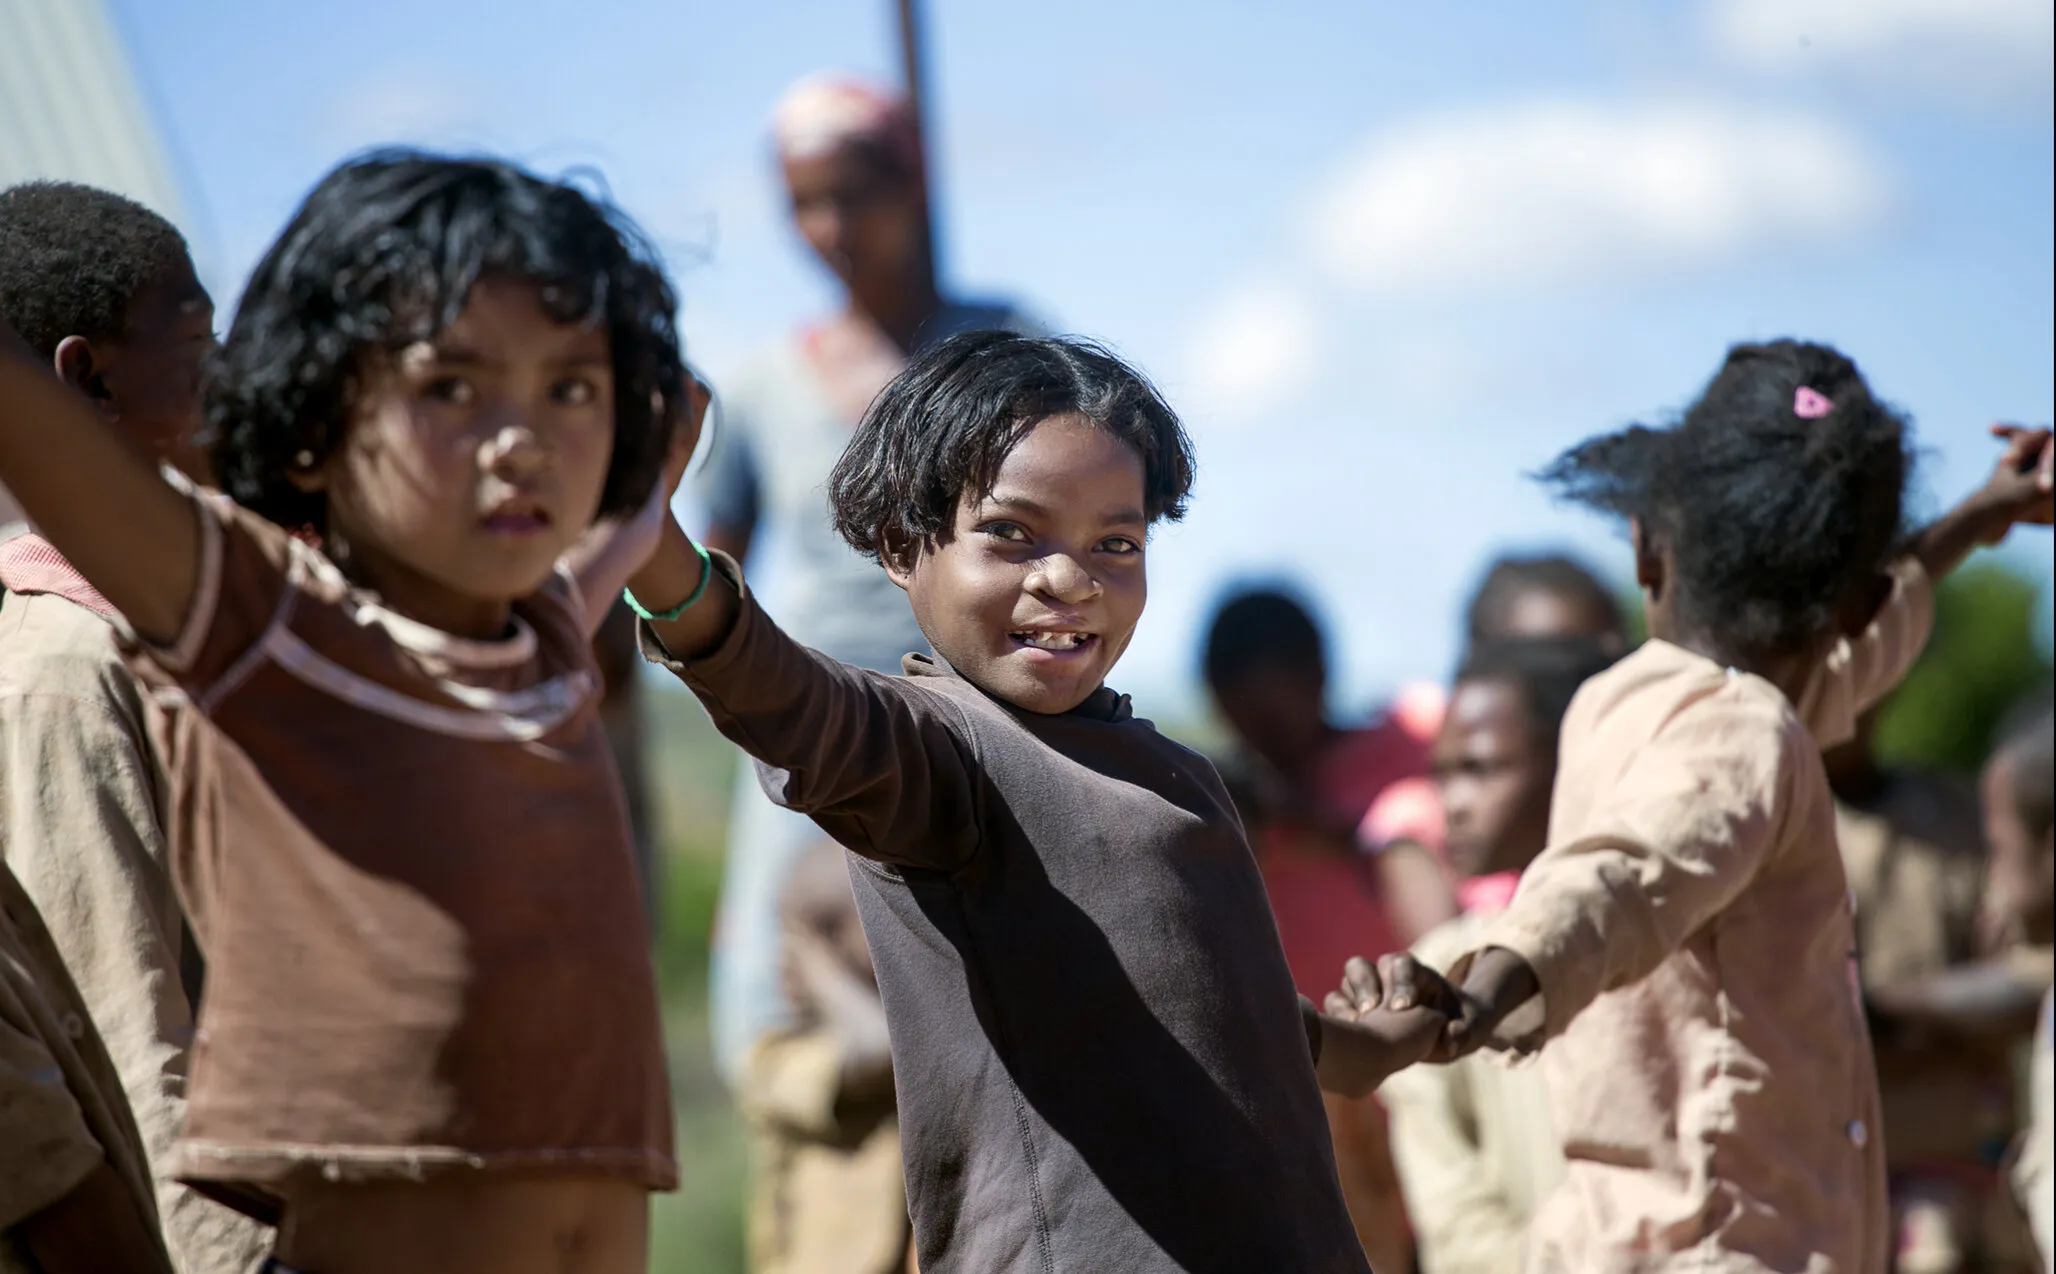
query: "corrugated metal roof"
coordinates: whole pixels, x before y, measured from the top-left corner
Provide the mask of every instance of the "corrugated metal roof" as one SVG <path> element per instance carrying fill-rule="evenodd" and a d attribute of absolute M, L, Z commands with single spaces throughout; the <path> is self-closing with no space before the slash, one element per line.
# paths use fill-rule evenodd
<path fill-rule="evenodd" d="M 0 187 L 38 178 L 77 181 L 116 191 L 149 206 L 184 228 L 187 214 L 161 138 L 146 108 L 126 54 L 103 0 L 0 0 Z"/>

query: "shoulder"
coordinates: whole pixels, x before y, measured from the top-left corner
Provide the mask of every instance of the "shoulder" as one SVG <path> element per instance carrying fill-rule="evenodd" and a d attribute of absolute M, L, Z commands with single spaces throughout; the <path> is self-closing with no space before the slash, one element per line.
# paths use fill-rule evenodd
<path fill-rule="evenodd" d="M 69 600 L 54 595 L 7 593 L 0 602 L 0 700 L 13 701 L 31 696 L 102 705 L 127 712 L 139 701 L 138 689 L 121 656 L 115 628 L 110 621 Z"/>

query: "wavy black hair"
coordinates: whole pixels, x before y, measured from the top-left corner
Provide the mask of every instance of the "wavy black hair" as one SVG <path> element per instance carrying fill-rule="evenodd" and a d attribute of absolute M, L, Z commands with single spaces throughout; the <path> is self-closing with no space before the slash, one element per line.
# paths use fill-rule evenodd
<path fill-rule="evenodd" d="M 253 273 L 221 351 L 207 409 L 213 459 L 223 487 L 235 500 L 281 525 L 326 530 L 326 497 L 293 486 L 291 472 L 320 466 L 341 445 L 359 389 L 400 349 L 435 336 L 458 318 L 476 282 L 490 274 L 534 282 L 546 312 L 558 322 L 606 328 L 615 383 L 616 434 L 599 510 L 601 516 L 632 511 L 646 501 L 661 470 L 684 371 L 675 323 L 676 297 L 650 245 L 626 216 L 571 185 L 538 177 L 504 161 L 393 149 L 347 160 L 318 183 Z"/>
<path fill-rule="evenodd" d="M 1531 735 L 1553 752 L 1557 745 L 1564 716 L 1581 685 L 1610 667 L 1615 658 L 1594 639 L 1579 637 L 1547 638 L 1509 638 L 1490 640 L 1468 652 L 1453 683 L 1495 683 L 1511 687 L 1523 702 Z"/>
<path fill-rule="evenodd" d="M 31 348 L 48 361 L 65 338 L 76 335 L 96 341 L 118 338 L 126 331 L 129 307 L 138 293 L 188 256 L 185 239 L 164 217 L 129 199 L 101 189 L 73 183 L 35 181 L 0 190 L 0 313 Z"/>
<path fill-rule="evenodd" d="M 1903 500 L 1911 469 L 1906 418 L 1874 397 L 1853 362 L 1827 345 L 1783 340 L 1735 346 L 1699 399 L 1670 428 L 1633 427 L 1583 442 L 1562 455 L 1538 476 L 1563 497 L 1612 514 L 1634 518 L 1668 543 L 1675 560 L 1677 617 L 1730 651 L 1764 653 L 1800 651 L 1835 628 L 1845 608 L 1869 593 L 1901 537 Z M 1802 388 L 1826 398 L 1826 415 L 1800 416 L 1797 408 Z"/>
<path fill-rule="evenodd" d="M 985 331 L 960 334 L 921 353 L 874 399 L 828 479 L 836 531 L 857 550 L 877 560 L 947 537 L 962 500 L 987 496 L 1007 455 L 1038 422 L 1056 415 L 1077 414 L 1135 449 L 1144 465 L 1144 512 L 1149 521 L 1182 519 L 1196 469 L 1191 445 L 1177 416 L 1145 377 L 1100 345 L 1080 340 Z"/>

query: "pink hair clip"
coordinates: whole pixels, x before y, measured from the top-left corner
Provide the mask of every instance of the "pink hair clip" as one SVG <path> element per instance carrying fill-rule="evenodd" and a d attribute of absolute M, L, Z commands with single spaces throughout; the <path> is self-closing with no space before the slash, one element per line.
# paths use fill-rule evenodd
<path fill-rule="evenodd" d="M 1808 386 L 1801 386 L 1795 393 L 1793 408 L 1794 414 L 1801 419 L 1813 420 L 1824 418 L 1832 412 L 1834 405 L 1828 397 Z"/>

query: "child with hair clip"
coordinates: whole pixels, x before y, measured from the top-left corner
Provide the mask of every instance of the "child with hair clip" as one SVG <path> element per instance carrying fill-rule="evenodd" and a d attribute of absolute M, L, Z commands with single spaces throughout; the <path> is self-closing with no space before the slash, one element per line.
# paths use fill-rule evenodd
<path fill-rule="evenodd" d="M 1140 374 L 1088 343 L 986 333 L 959 336 L 918 355 L 872 405 L 830 479 L 837 530 L 905 589 L 936 657 L 908 655 L 902 677 L 856 669 L 799 646 L 758 609 L 731 560 L 695 546 L 674 523 L 629 589 L 644 614 L 644 650 L 696 692 L 720 729 L 758 759 L 765 789 L 844 845 L 890 1026 L 907 1187 L 921 1269 L 930 1274 L 1283 1270 L 1357 1274 L 1369 1269 L 1340 1195 L 1317 1082 L 1357 1094 L 1423 1053 L 1445 1025 L 1432 1011 L 1372 1014 L 1364 1023 L 1324 1022 L 1295 992 L 1254 862 L 1226 790 L 1203 758 L 1161 736 L 1104 682 L 1143 613 L 1150 527 L 1182 513 L 1194 471 L 1189 443 L 1175 415 Z"/>
<path fill-rule="evenodd" d="M 125 620 L 132 663 L 156 696 L 188 703 L 157 742 L 173 789 L 172 865 L 208 965 L 175 1174 L 280 1227 L 273 1266 L 329 1274 L 628 1274 L 646 1265 L 647 1194 L 677 1181 L 654 985 L 619 784 L 597 719 L 591 629 L 654 533 L 664 494 L 655 485 L 687 399 L 668 283 L 632 227 L 579 191 L 498 162 L 389 151 L 347 162 L 319 183 L 255 271 L 224 346 L 207 414 L 225 497 L 174 486 L 0 327 L 0 474 L 44 535 Z"/>
<path fill-rule="evenodd" d="M 1900 533 L 1909 452 L 1904 419 L 1876 400 L 1851 361 L 1825 346 L 1782 341 L 1736 347 L 1697 403 L 1670 429 L 1631 428 L 1572 448 L 1544 476 L 1572 499 L 1629 519 L 1651 641 L 1581 689 L 1564 720 L 1548 847 L 1527 870 L 1510 905 L 1448 972 L 1461 991 L 1436 1058 L 1461 1056 L 1487 1043 L 1541 1052 L 1568 1170 L 1531 1231 L 1530 1270 L 1884 1271 L 1890 1261 L 1876 1078 L 1854 971 L 1853 922 L 1821 749 L 1849 736 L 1857 713 L 1897 682 L 1926 638 L 1933 581 L 2019 522 L 2051 520 L 2050 431 L 2000 427 L 2007 451 L 1984 487 L 1908 541 Z M 1394 959 L 1381 971 L 1354 961 L 1332 1006 L 1405 1006 L 1448 993 L 1427 971 Z"/>

